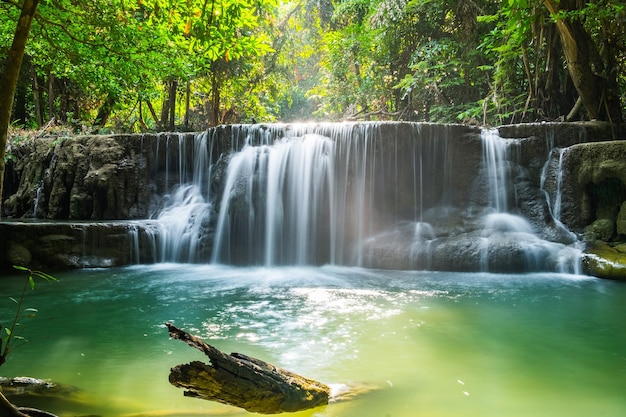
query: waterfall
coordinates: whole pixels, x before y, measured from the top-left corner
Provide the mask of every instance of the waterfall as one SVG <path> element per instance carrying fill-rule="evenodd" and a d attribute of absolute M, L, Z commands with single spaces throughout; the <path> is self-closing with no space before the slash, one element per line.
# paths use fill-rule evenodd
<path fill-rule="evenodd" d="M 542 170 L 540 188 L 546 197 L 550 211 L 555 221 L 560 222 L 562 198 L 563 168 L 563 162 L 564 148 L 555 148 L 549 155 L 547 160 Z M 548 192 L 546 184 L 550 175 L 554 175 L 553 183 L 555 183 L 553 196 Z M 556 154 L 556 167 L 553 168 L 555 156 Z"/>
<path fill-rule="evenodd" d="M 171 187 L 172 191 L 164 196 L 163 206 L 156 218 L 156 250 L 155 259 L 162 262 L 197 262 L 203 259 L 203 254 L 207 249 L 207 232 L 208 226 L 211 222 L 212 206 L 212 199 L 210 187 L 210 179 L 212 167 L 212 156 L 213 144 L 210 140 L 208 131 L 194 137 L 194 142 L 190 153 L 185 145 L 183 135 L 177 135 L 177 155 L 173 155 L 170 136 L 166 137 L 166 150 L 165 161 L 166 165 L 165 186 L 170 186 L 170 159 L 175 159 L 177 170 L 177 183 Z M 151 231 L 145 232 L 150 235 Z"/>
<path fill-rule="evenodd" d="M 450 175 L 446 172 L 449 135 L 441 135 L 442 129 L 430 129 L 418 124 L 345 123 L 341 124 L 298 124 L 262 130 L 262 134 L 257 130 L 250 131 L 241 150 L 231 155 L 219 207 L 212 261 L 222 263 L 272 265 L 297 264 L 334 264 L 364 266 L 368 264 L 368 246 L 378 233 L 394 228 L 403 222 L 422 223 L 426 210 L 450 197 Z M 431 226 L 423 223 L 425 230 Z"/>
<path fill-rule="evenodd" d="M 278 140 L 274 145 L 247 146 L 232 157 L 228 169 L 217 226 L 213 257 L 213 262 L 240 262 L 269 265 L 290 263 L 300 265 L 316 263 L 318 257 L 329 258 L 335 247 L 336 235 L 321 237 L 322 231 L 330 222 L 325 216 L 333 211 L 334 191 L 332 184 L 332 161 L 334 154 L 333 144 L 328 138 L 317 135 L 306 135 L 302 137 Z"/>
<path fill-rule="evenodd" d="M 508 171 L 509 169 L 507 155 L 507 146 L 505 142 L 499 135 L 497 129 L 481 129 L 481 136 L 483 143 L 483 157 L 489 189 L 489 200 L 490 205 L 496 212 L 501 213 L 507 212 L 508 206 L 507 200 L 508 198 L 508 189 L 510 182 Z"/>
<path fill-rule="evenodd" d="M 40 201 L 43 189 L 43 181 L 40 181 L 39 185 L 38 185 L 36 190 L 35 195 L 33 202 L 33 212 L 32 217 L 36 219 L 37 217 L 39 202 Z"/>
<path fill-rule="evenodd" d="M 514 186 L 518 161 L 512 161 L 512 145 L 518 142 L 500 138 L 497 130 L 448 125 L 372 122 L 275 125 L 239 125 L 230 127 L 225 138 L 230 148 L 217 150 L 214 130 L 195 136 L 192 146 L 169 136 L 165 142 L 166 185 L 169 189 L 145 239 L 155 247 L 155 260 L 163 262 L 207 262 L 243 265 L 311 265 L 332 264 L 382 268 L 497 271 L 572 270 L 578 254 L 565 245 L 544 240 L 539 236 L 539 228 L 521 213 Z"/>
<path fill-rule="evenodd" d="M 508 145 L 499 135 L 497 129 L 484 129 L 480 132 L 483 143 L 483 162 L 489 190 L 489 209 L 484 217 L 480 241 L 480 270 L 489 271 L 491 262 L 500 255 L 493 256 L 499 251 L 508 251 L 518 256 L 521 268 L 530 271 L 550 269 L 562 272 L 580 273 L 580 248 L 575 245 L 569 246 L 541 239 L 529 221 L 518 213 L 511 213 L 508 206 L 509 196 L 513 194 L 513 184 L 511 172 L 512 163 Z M 552 213 L 557 228 L 562 229 L 562 234 L 570 234 L 575 241 L 572 233 L 566 230 L 558 218 L 560 209 L 562 174 L 562 151 L 559 151 L 557 175 L 557 188 L 555 204 L 551 205 L 549 196 L 544 189 L 546 173 L 549 159 L 542 171 L 540 188 L 547 196 L 548 206 Z"/>

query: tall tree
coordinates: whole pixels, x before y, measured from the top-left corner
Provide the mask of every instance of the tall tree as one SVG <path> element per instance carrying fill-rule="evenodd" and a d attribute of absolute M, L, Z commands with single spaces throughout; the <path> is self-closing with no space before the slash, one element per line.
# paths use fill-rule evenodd
<path fill-rule="evenodd" d="M 545 0 L 544 3 L 556 21 L 568 67 L 569 73 L 590 117 L 615 123 L 622 123 L 622 116 L 620 98 L 616 76 L 616 68 L 612 65 L 615 57 L 608 57 L 611 62 L 604 62 L 601 57 L 600 51 L 583 25 L 580 17 L 586 3 L 575 0 Z"/>
<path fill-rule="evenodd" d="M 8 139 L 8 129 L 10 124 L 12 108 L 19 74 L 31 25 L 35 15 L 38 6 L 39 0 L 25 0 L 22 6 L 21 13 L 16 26 L 12 44 L 8 53 L 0 84 L 0 217 L 1 215 L 1 198 L 3 189 L 5 166 L 5 159 L 6 147 Z"/>

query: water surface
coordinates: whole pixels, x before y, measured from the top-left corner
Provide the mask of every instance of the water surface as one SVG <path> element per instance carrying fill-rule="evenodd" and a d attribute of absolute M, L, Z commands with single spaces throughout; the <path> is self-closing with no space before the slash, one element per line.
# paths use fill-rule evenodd
<path fill-rule="evenodd" d="M 38 282 L 35 291 L 28 291 L 26 305 L 40 310 L 34 319 L 23 318 L 20 331 L 30 342 L 12 353 L 0 372 L 4 376 L 26 375 L 55 381 L 81 389 L 63 400 L 40 398 L 21 400 L 64 416 L 93 415 L 112 417 L 148 415 L 185 416 L 247 415 L 234 407 L 183 397 L 183 391 L 168 384 L 169 368 L 193 360 L 209 360 L 180 341 L 170 340 L 163 322 L 170 321 L 226 352 L 242 352 L 328 384 L 341 384 L 372 389 L 351 399 L 294 415 L 326 417 L 415 417 L 589 416 L 620 417 L 626 415 L 626 284 L 573 275 L 547 274 L 511 275 L 384 271 L 334 267 L 308 268 L 237 268 L 222 266 L 167 264 L 58 274 L 58 283 Z M 7 325 L 14 311 L 9 297 L 18 297 L 25 277 L 0 277 L 0 320 Z"/>

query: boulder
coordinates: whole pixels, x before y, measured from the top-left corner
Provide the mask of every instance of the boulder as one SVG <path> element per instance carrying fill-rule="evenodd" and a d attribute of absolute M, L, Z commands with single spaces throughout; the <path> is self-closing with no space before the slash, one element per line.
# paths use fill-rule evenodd
<path fill-rule="evenodd" d="M 588 225 L 601 218 L 615 219 L 626 197 L 626 141 L 612 141 L 608 142 L 586 143 L 572 146 L 564 150 L 562 165 L 563 172 L 561 220 L 571 231 L 582 232 Z"/>
<path fill-rule="evenodd" d="M 586 241 L 591 242 L 599 240 L 602 241 L 609 241 L 613 238 L 615 231 L 615 223 L 610 219 L 603 218 L 596 220 L 585 228 L 584 236 Z"/>
<path fill-rule="evenodd" d="M 624 245 L 612 246 L 604 242 L 598 241 L 586 250 L 583 256 L 583 270 L 586 274 L 601 278 L 617 280 L 626 280 L 626 254 Z"/>

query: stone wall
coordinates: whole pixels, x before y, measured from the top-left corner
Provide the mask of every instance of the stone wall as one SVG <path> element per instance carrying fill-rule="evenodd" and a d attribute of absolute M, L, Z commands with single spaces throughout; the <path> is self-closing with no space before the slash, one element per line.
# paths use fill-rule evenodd
<path fill-rule="evenodd" d="M 190 176 L 193 169 L 194 147 L 196 134 L 165 133 L 157 134 L 57 137 L 42 137 L 12 145 L 9 151 L 14 157 L 7 165 L 2 211 L 2 218 L 31 218 L 61 220 L 120 220 L 149 218 L 158 209 L 161 197 L 175 185 Z M 212 138 L 206 144 L 214 148 L 215 158 L 233 146 L 229 127 L 225 126 L 211 131 Z"/>

